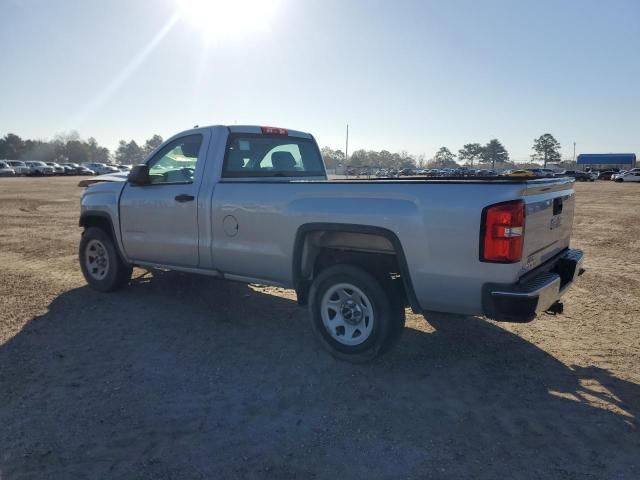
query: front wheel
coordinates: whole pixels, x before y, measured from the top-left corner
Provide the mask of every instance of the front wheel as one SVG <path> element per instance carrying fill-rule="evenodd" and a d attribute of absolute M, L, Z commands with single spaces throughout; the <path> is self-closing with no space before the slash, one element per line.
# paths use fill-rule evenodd
<path fill-rule="evenodd" d="M 371 360 L 389 348 L 399 335 L 404 327 L 404 305 L 393 296 L 393 288 L 384 289 L 381 281 L 366 271 L 356 266 L 343 264 L 330 267 L 320 273 L 311 286 L 309 306 L 313 330 L 320 343 L 333 355 L 339 359 L 357 363 Z"/>
<path fill-rule="evenodd" d="M 79 259 L 83 275 L 89 286 L 99 291 L 108 292 L 121 288 L 129 282 L 132 272 L 132 267 L 123 261 L 117 251 L 112 237 L 101 228 L 97 227 L 89 227 L 83 233 L 79 249 Z"/>

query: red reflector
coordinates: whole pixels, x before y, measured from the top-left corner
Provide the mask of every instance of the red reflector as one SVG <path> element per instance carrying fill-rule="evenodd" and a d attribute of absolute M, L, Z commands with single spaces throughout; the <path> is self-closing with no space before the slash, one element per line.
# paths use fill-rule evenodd
<path fill-rule="evenodd" d="M 287 129 L 280 128 L 276 127 L 272 127 L 262 126 L 261 129 L 262 134 L 281 135 L 288 135 L 288 133 Z"/>
<path fill-rule="evenodd" d="M 481 261 L 505 263 L 513 263 L 521 260 L 524 237 L 525 210 L 523 200 L 503 203 L 485 208 L 483 216 L 484 222 L 481 242 Z"/>

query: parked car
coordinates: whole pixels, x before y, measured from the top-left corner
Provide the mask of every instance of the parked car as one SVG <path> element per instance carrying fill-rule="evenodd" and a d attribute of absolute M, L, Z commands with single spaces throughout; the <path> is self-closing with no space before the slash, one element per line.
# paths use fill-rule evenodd
<path fill-rule="evenodd" d="M 83 165 L 82 165 L 75 163 L 63 163 L 65 164 L 60 164 L 62 165 L 66 168 L 70 169 L 73 175 L 95 175 L 94 171 L 87 168 Z"/>
<path fill-rule="evenodd" d="M 611 176 L 611 180 L 615 181 L 616 180 L 621 176 L 628 172 L 625 170 L 620 170 L 620 171 L 612 175 Z"/>
<path fill-rule="evenodd" d="M 2 161 L 0 161 L 0 176 L 15 176 L 16 174 L 15 170 L 6 162 Z"/>
<path fill-rule="evenodd" d="M 593 181 L 590 174 L 581 171 L 571 170 L 567 170 L 556 175 L 559 175 L 557 176 L 571 177 L 575 179 L 577 181 Z"/>
<path fill-rule="evenodd" d="M 618 173 L 618 171 L 612 170 L 601 171 L 598 177 L 599 180 L 611 180 L 612 176 Z"/>
<path fill-rule="evenodd" d="M 525 170 L 519 169 L 521 170 L 508 170 L 504 172 L 503 171 L 503 176 L 512 177 L 536 177 L 535 173 L 529 170 Z"/>
<path fill-rule="evenodd" d="M 78 175 L 91 176 L 96 175 L 96 172 L 82 165 L 80 165 L 77 170 L 76 169 Z"/>
<path fill-rule="evenodd" d="M 97 174 L 100 175 L 119 172 L 119 170 L 115 167 L 110 166 L 102 163 L 87 163 L 83 165 L 89 169 L 93 171 Z"/>
<path fill-rule="evenodd" d="M 623 174 L 616 175 L 615 182 L 640 182 L 640 171 L 630 171 Z"/>
<path fill-rule="evenodd" d="M 36 176 L 51 176 L 55 174 L 54 168 L 48 165 L 41 161 L 28 161 L 24 163 L 31 169 L 29 175 Z"/>
<path fill-rule="evenodd" d="M 133 266 L 177 270 L 294 289 L 300 304 L 309 306 L 312 327 L 320 343 L 339 358 L 352 361 L 368 361 L 392 345 L 405 326 L 405 305 L 417 312 L 434 311 L 486 316 L 495 320 L 527 322 L 543 311 L 561 312 L 560 298 L 581 272 L 583 253 L 570 247 L 575 198 L 572 180 L 564 178 L 421 179 L 410 182 L 382 182 L 374 179 L 348 182 L 328 181 L 318 146 L 311 134 L 277 128 L 233 125 L 196 128 L 175 135 L 160 146 L 144 165 L 135 166 L 126 178 L 115 174 L 80 182 L 89 185 L 81 197 L 80 225 L 84 228 L 79 249 L 79 264 L 90 287 L 105 293 L 125 286 L 130 280 Z"/>
<path fill-rule="evenodd" d="M 54 173 L 57 175 L 63 175 L 67 173 L 67 172 L 64 167 L 54 162 L 45 162 L 46 164 L 54 169 Z"/>
<path fill-rule="evenodd" d="M 535 175 L 538 177 L 546 178 L 550 178 L 555 177 L 555 175 L 554 171 L 550 169 L 540 168 L 533 168 L 527 170 L 530 171 Z"/>
<path fill-rule="evenodd" d="M 25 164 L 26 163 L 22 161 L 10 160 L 5 160 L 9 167 L 14 170 L 16 175 L 29 175 L 31 172 L 31 168 Z"/>
<path fill-rule="evenodd" d="M 66 162 L 65 163 L 61 163 L 60 165 L 65 168 L 65 173 L 68 175 L 77 175 L 79 171 L 80 165 L 76 163 Z"/>

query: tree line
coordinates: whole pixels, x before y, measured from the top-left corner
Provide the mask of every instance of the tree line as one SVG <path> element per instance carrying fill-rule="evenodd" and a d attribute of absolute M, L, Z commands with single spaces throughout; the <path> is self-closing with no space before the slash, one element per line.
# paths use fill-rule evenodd
<path fill-rule="evenodd" d="M 95 138 L 91 137 L 86 140 L 82 139 L 76 131 L 57 135 L 51 140 L 40 140 L 24 139 L 10 132 L 0 139 L 0 159 L 13 160 L 27 160 L 64 163 L 68 162 L 75 163 L 93 162 L 98 163 L 108 163 L 114 161 L 121 164 L 137 164 L 142 162 L 147 155 L 163 142 L 162 136 L 154 135 L 141 145 L 132 140 L 120 140 L 118 147 L 113 153 L 106 147 L 100 146 Z"/>
<path fill-rule="evenodd" d="M 355 151 L 346 159 L 343 150 L 334 150 L 329 147 L 322 147 L 321 152 L 327 168 L 336 168 L 341 165 L 353 167 L 364 167 L 364 166 L 399 169 L 404 168 L 457 168 L 463 165 L 471 167 L 481 164 L 493 168 L 515 167 L 516 163 L 510 160 L 509 152 L 498 139 L 491 139 L 487 144 L 473 143 L 466 144 L 455 154 L 445 146 L 441 147 L 432 158 L 428 159 L 422 154 L 417 156 L 409 155 L 405 150 L 394 154 L 386 150 L 377 151 L 360 149 Z M 561 162 L 560 144 L 551 134 L 546 133 L 533 140 L 531 162 L 541 162 L 545 166 L 550 162 Z"/>
<path fill-rule="evenodd" d="M 50 141 L 40 140 L 24 139 L 10 132 L 0 139 L 0 159 L 15 160 L 35 160 L 60 163 L 69 162 L 78 163 L 89 162 L 108 163 L 114 161 L 121 164 L 140 164 L 144 158 L 164 141 L 160 135 L 154 135 L 140 145 L 134 140 L 120 140 L 117 149 L 112 153 L 108 148 L 99 145 L 95 138 L 82 139 L 78 133 L 74 131 L 69 133 L 57 135 Z M 462 164 L 472 167 L 479 164 L 498 166 L 502 168 L 516 166 L 510 160 L 509 153 L 498 139 L 492 139 L 485 146 L 478 143 L 467 143 L 455 154 L 445 146 L 441 147 L 432 158 L 427 159 L 425 155 L 411 155 L 404 151 L 393 153 L 386 150 L 377 151 L 361 149 L 355 151 L 347 158 L 342 150 L 323 147 L 321 153 L 327 168 L 334 169 L 340 166 L 367 166 L 387 168 L 457 168 Z M 544 164 L 561 161 L 560 143 L 548 132 L 533 140 L 531 162 L 540 162 Z"/>

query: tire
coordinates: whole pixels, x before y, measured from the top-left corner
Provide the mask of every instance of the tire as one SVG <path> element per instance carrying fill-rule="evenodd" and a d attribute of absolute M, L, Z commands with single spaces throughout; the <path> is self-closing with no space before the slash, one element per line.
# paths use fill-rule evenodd
<path fill-rule="evenodd" d="M 380 281 L 370 273 L 358 267 L 346 264 L 339 264 L 328 268 L 320 273 L 312 283 L 309 296 L 309 306 L 312 328 L 316 337 L 324 348 L 336 358 L 354 363 L 368 362 L 389 349 L 403 330 L 405 318 L 403 304 L 397 300 L 392 288 L 383 288 L 384 281 Z"/>
<path fill-rule="evenodd" d="M 79 260 L 84 277 L 90 287 L 101 292 L 110 292 L 124 287 L 130 280 L 132 272 L 132 266 L 126 264 L 121 258 L 111 236 L 100 227 L 89 227 L 83 232 L 79 248 Z"/>

